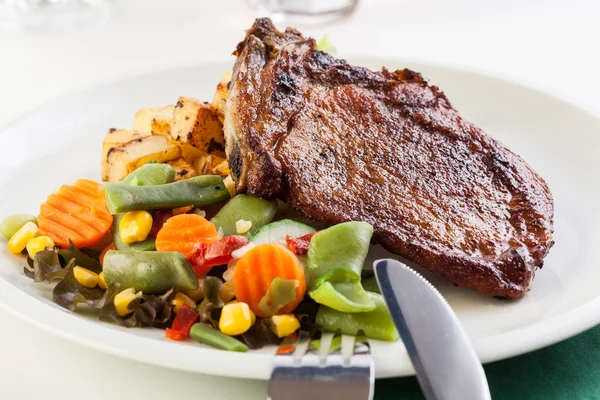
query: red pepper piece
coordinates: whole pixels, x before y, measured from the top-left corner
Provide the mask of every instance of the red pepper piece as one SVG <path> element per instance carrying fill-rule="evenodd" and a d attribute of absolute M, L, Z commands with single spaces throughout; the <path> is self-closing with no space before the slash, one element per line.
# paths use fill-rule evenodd
<path fill-rule="evenodd" d="M 297 238 L 293 238 L 287 234 L 286 238 L 286 242 L 290 250 L 296 255 L 307 255 L 311 238 L 319 231 L 316 231 Z"/>
<path fill-rule="evenodd" d="M 184 340 L 187 336 L 182 332 L 176 331 L 170 328 L 166 328 L 165 333 L 166 331 L 166 338 L 173 340 L 180 341 Z"/>
<path fill-rule="evenodd" d="M 228 236 L 210 243 L 199 243 L 195 245 L 195 249 L 193 254 L 190 258 L 190 262 L 195 270 L 198 277 L 204 277 L 214 266 L 228 264 L 232 259 L 232 252 L 248 244 L 249 242 L 247 238 L 243 236 L 237 236 Z"/>
<path fill-rule="evenodd" d="M 185 304 L 183 304 L 173 322 L 172 327 L 166 329 L 166 337 L 170 339 L 180 341 L 188 337 L 190 332 L 191 328 L 198 319 L 199 315 L 196 311 Z"/>

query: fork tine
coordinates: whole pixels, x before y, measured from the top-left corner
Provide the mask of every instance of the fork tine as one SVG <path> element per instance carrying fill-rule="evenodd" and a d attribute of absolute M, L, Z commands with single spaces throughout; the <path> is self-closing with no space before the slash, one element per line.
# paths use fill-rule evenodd
<path fill-rule="evenodd" d="M 275 357 L 274 367 L 269 384 L 268 399 L 277 400 L 329 400 L 333 398 L 340 398 L 356 400 L 373 400 L 374 371 L 369 345 L 363 331 L 359 331 L 353 343 L 353 354 L 347 364 L 344 359 L 342 345 L 342 333 L 338 328 L 329 341 L 330 335 L 321 338 L 318 333 L 313 335 L 309 332 L 301 331 L 296 335 L 286 338 L 278 351 L 279 355 Z"/>
<path fill-rule="evenodd" d="M 316 331 L 314 335 L 312 337 L 309 343 L 309 345 L 306 351 L 306 354 L 313 353 L 319 354 L 322 342 L 321 343 L 322 335 L 321 331 Z"/>
<path fill-rule="evenodd" d="M 323 357 L 322 363 L 329 366 L 334 365 L 343 365 L 342 346 L 342 333 L 340 329 L 337 329 L 334 334 L 329 345 L 329 347 Z"/>
<path fill-rule="evenodd" d="M 342 334 L 341 329 L 337 329 L 335 332 L 330 345 L 329 351 L 328 355 L 337 355 L 341 354 L 342 348 Z"/>
<path fill-rule="evenodd" d="M 296 360 L 303 365 L 307 365 L 318 366 L 323 362 L 319 353 L 321 345 L 321 332 L 317 331 L 312 333 L 307 331 L 302 330 L 300 333 L 300 337 L 299 341 L 302 345 L 306 345 L 306 347 L 302 353 L 299 349 L 300 354 Z M 300 349 L 304 349 L 301 346 Z M 298 351 L 296 354 L 298 355 Z"/>
<path fill-rule="evenodd" d="M 316 331 L 312 333 L 301 329 L 300 334 L 299 342 L 309 341 L 309 345 L 306 351 L 307 353 L 310 351 L 316 351 L 318 352 L 320 346 L 321 332 L 322 331 Z"/>
<path fill-rule="evenodd" d="M 354 340 L 354 343 L 352 356 L 359 355 L 369 355 L 371 352 L 370 346 L 365 333 L 361 328 L 357 333 L 357 334 Z"/>
<path fill-rule="evenodd" d="M 371 355 L 371 346 L 367 339 L 365 332 L 361 329 L 360 329 L 354 338 L 353 349 L 352 355 L 346 360 L 345 366 L 351 369 L 353 368 L 357 370 L 368 371 L 367 375 L 364 372 L 360 374 L 361 378 L 368 380 L 368 385 L 364 385 L 360 387 L 364 392 L 364 398 L 373 399 L 374 393 L 374 381 L 375 377 L 374 364 Z"/>

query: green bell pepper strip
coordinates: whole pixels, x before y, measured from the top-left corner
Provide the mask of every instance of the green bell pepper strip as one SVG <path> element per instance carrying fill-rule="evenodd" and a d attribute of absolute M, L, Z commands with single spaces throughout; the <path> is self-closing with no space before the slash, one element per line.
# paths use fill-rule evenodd
<path fill-rule="evenodd" d="M 250 236 L 260 228 L 270 222 L 276 214 L 278 207 L 276 201 L 265 200 L 255 196 L 244 194 L 239 194 L 230 200 L 211 220 L 217 229 L 222 228 L 224 236 L 237 235 L 236 222 L 241 219 L 252 222 L 250 230 L 243 235 Z"/>
<path fill-rule="evenodd" d="M 108 208 L 112 214 L 124 213 L 130 211 L 180 207 L 192 205 L 200 207 L 225 202 L 230 196 L 221 177 L 214 175 L 204 175 L 176 182 L 161 185 L 141 186 L 134 186 L 121 183 L 105 183 L 104 185 Z"/>
<path fill-rule="evenodd" d="M 172 288 L 176 291 L 194 290 L 198 289 L 198 280 L 193 269 L 188 261 L 182 254 L 177 252 L 131 251 L 118 251 L 110 250 L 105 254 L 103 269 L 106 284 L 119 283 L 123 289 L 132 287 L 146 294 L 163 294 Z"/>
<path fill-rule="evenodd" d="M 316 324 L 321 325 L 325 331 L 330 331 L 335 332 L 338 328 L 345 334 L 356 335 L 361 328 L 369 338 L 387 341 L 395 341 L 400 337 L 392 320 L 382 295 L 371 292 L 366 292 L 366 294 L 375 305 L 374 311 L 359 313 L 346 313 L 321 305 L 319 308 L 316 319 Z"/>
<path fill-rule="evenodd" d="M 205 323 L 195 323 L 190 330 L 190 336 L 199 342 L 222 350 L 242 352 L 248 352 L 248 347 L 236 339 L 223 333 L 209 325 Z"/>
<path fill-rule="evenodd" d="M 174 181 L 176 172 L 169 164 L 146 164 L 131 173 L 121 181 L 121 183 L 134 186 L 160 185 L 170 183 Z"/>
<path fill-rule="evenodd" d="M 360 276 L 364 262 L 368 252 L 373 229 L 370 224 L 363 222 L 348 222 L 333 226 L 317 233 L 312 237 L 308 252 L 308 269 L 311 280 L 309 295 L 316 301 L 336 310 L 349 313 L 358 312 L 367 312 L 375 309 L 375 304 L 365 292 L 360 282 Z"/>
<path fill-rule="evenodd" d="M 271 283 L 267 292 L 259 302 L 258 306 L 264 317 L 270 317 L 274 315 L 282 308 L 296 299 L 296 290 L 299 284 L 298 280 L 283 279 L 277 276 Z"/>
<path fill-rule="evenodd" d="M 16 214 L 5 218 L 0 224 L 0 233 L 6 240 L 10 240 L 12 236 L 28 222 L 34 222 L 37 226 L 37 219 L 35 216 L 28 214 Z"/>

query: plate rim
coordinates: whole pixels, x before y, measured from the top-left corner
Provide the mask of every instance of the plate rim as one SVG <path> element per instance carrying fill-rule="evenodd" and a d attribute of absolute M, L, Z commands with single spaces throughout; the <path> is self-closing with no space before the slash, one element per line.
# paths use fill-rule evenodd
<path fill-rule="evenodd" d="M 509 84 L 521 86 L 579 109 L 594 118 L 600 119 L 600 109 L 585 101 L 546 85 L 537 83 L 525 78 L 480 67 L 464 64 L 432 60 L 424 58 L 409 57 L 405 58 L 375 55 L 369 55 L 365 53 L 344 53 L 339 55 L 339 59 L 355 61 L 370 60 L 379 63 L 383 66 L 393 63 L 419 64 L 423 66 L 471 74 L 490 79 L 499 80 Z M 90 90 L 132 78 L 179 69 L 198 67 L 229 62 L 233 65 L 232 59 L 221 57 L 204 61 L 200 60 L 170 63 L 159 66 L 140 68 L 108 76 L 62 92 L 50 98 L 44 103 L 23 111 L 18 115 L 0 126 L 0 135 L 5 134 L 14 125 L 27 119 L 29 115 L 43 109 L 49 105 L 85 91 Z"/>
<path fill-rule="evenodd" d="M 490 338 L 471 339 L 483 364 L 512 357 L 543 348 L 574 336 L 600 323 L 600 295 L 567 312 L 531 325 L 514 329 L 504 333 L 493 335 L 493 340 L 512 344 L 508 349 L 504 346 L 493 347 L 486 343 Z M 0 274 L 0 287 L 7 290 L 0 290 L 0 306 L 7 310 L 12 314 L 48 332 L 81 345 L 124 358 L 164 367 L 213 375 L 244 378 L 269 379 L 261 374 L 250 371 L 242 373 L 229 374 L 227 366 L 211 370 L 184 366 L 147 356 L 143 353 L 127 352 L 117 346 L 101 344 L 81 335 L 71 333 L 65 330 L 41 321 L 19 309 L 19 299 L 28 302 L 40 303 L 37 299 L 6 280 Z M 345 58 L 384 65 L 401 64 L 417 65 L 471 75 L 521 87 L 554 100 L 583 112 L 600 123 L 600 113 L 595 111 L 591 105 L 547 87 L 519 78 L 467 66 L 407 58 L 399 58 L 360 54 L 344 54 Z M 231 59 L 215 59 L 204 62 L 186 62 L 128 72 L 97 80 L 78 88 L 66 91 L 44 103 L 29 110 L 0 127 L 0 135 L 9 134 L 13 127 L 49 106 L 103 86 L 149 75 L 190 68 L 197 68 L 229 62 L 233 63 Z M 400 373 L 377 373 L 377 378 L 396 377 L 414 375 L 414 370 L 411 366 Z M 521 336 L 529 331 L 540 331 L 545 329 L 547 333 L 541 338 L 529 333 L 529 339 L 524 341 Z M 59 310 L 53 309 L 53 314 Z"/>

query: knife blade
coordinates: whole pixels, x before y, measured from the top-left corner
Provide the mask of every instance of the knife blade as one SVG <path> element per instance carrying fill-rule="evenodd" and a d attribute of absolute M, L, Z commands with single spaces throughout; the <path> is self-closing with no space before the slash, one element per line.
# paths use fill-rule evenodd
<path fill-rule="evenodd" d="M 417 379 L 427 400 L 485 400 L 491 398 L 484 370 L 471 344 L 452 309 L 438 291 L 422 276 L 401 262 L 393 259 L 384 259 L 373 262 L 376 278 L 395 325 L 404 343 L 417 375 Z"/>

